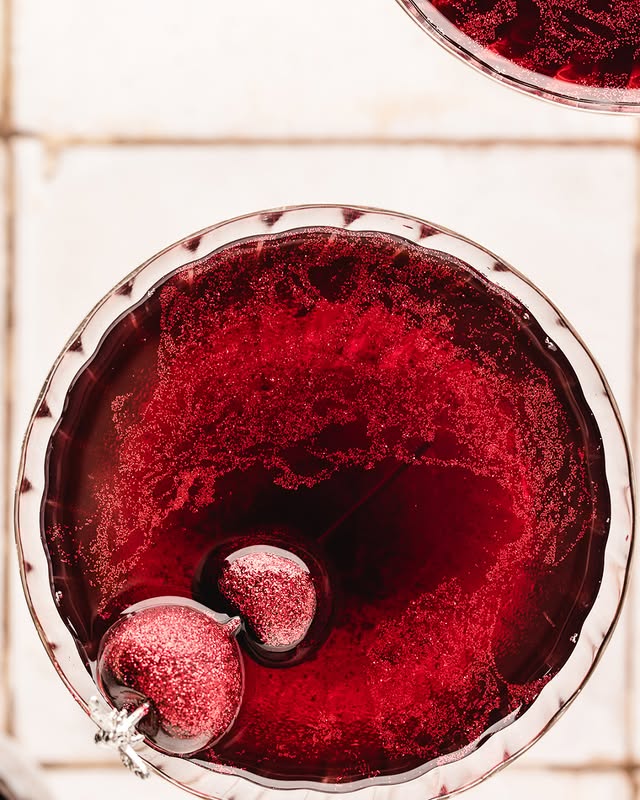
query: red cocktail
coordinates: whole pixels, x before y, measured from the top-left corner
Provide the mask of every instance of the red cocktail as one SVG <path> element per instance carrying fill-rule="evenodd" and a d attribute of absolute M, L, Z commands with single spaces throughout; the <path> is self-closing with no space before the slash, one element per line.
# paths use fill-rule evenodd
<path fill-rule="evenodd" d="M 569 0 L 441 0 L 398 0 L 421 26 L 447 48 L 472 65 L 497 79 L 523 91 L 571 105 L 594 110 L 636 112 L 640 107 L 640 10 L 633 0 L 593 0 L 588 3 Z"/>
<path fill-rule="evenodd" d="M 540 695 L 562 679 L 562 703 L 577 689 L 591 663 L 571 675 L 568 662 L 580 663 L 580 640 L 599 606 L 609 629 L 617 610 L 629 546 L 630 509 L 620 504 L 629 476 L 624 440 L 599 375 L 570 330 L 539 294 L 501 263 L 466 241 L 415 220 L 352 209 L 296 209 L 233 223 L 237 232 L 221 245 L 208 232 L 168 251 L 179 263 L 158 272 L 140 293 L 135 276 L 111 295 L 122 308 L 89 348 L 82 330 L 68 352 L 83 353 L 56 411 L 42 404 L 33 421 L 52 418 L 41 499 L 43 546 L 50 565 L 50 587 L 64 631 L 108 698 L 119 706 L 150 699 L 152 711 L 142 731 L 165 753 L 182 753 L 211 769 L 250 778 L 264 785 L 363 787 L 444 772 L 447 789 L 456 787 L 455 766 L 518 728 L 531 740 L 540 730 L 523 731 Z M 214 651 L 232 683 L 182 676 L 194 691 L 218 692 L 229 709 L 216 718 L 195 700 L 174 714 L 166 678 L 146 666 L 177 645 L 196 673 Z M 231 646 L 185 607 L 230 626 Z M 618 549 L 618 591 L 604 603 L 601 592 L 613 579 L 611 551 Z M 27 466 L 24 497 L 35 489 Z"/>

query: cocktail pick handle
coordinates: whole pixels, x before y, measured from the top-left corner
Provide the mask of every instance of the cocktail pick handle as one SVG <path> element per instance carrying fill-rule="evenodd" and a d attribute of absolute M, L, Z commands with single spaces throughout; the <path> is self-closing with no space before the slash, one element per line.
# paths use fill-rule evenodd
<path fill-rule="evenodd" d="M 141 779 L 149 778 L 150 773 L 149 769 L 138 753 L 134 749 L 133 745 L 143 740 L 144 736 L 136 731 L 136 726 L 144 717 L 149 712 L 150 706 L 148 702 L 144 702 L 133 711 L 128 713 L 125 709 L 119 710 L 105 707 L 99 698 L 95 696 L 89 699 L 89 710 L 91 718 L 96 724 L 99 729 L 95 736 L 95 744 L 118 750 L 123 765 Z"/>

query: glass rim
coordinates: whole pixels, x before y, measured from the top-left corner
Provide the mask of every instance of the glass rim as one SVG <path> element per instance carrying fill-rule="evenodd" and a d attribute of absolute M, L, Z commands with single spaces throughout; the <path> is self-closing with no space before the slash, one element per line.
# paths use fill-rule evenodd
<path fill-rule="evenodd" d="M 395 791 L 410 792 L 414 786 L 420 800 L 445 797 L 474 786 L 521 755 L 549 729 L 578 694 L 596 666 L 619 617 L 628 582 L 635 519 L 634 484 L 630 450 L 615 400 L 600 368 L 574 329 L 552 302 L 523 275 L 487 249 L 439 225 L 408 215 L 360 206 L 330 205 L 288 206 L 240 216 L 206 228 L 172 244 L 132 271 L 96 304 L 73 333 L 48 374 L 27 427 L 20 459 L 14 505 L 15 534 L 23 587 L 33 621 L 57 673 L 87 715 L 90 696 L 100 694 L 69 630 L 59 613 L 52 590 L 49 565 L 41 527 L 41 509 L 45 487 L 45 456 L 50 437 L 60 417 L 67 391 L 78 372 L 92 358 L 110 324 L 136 305 L 159 280 L 220 248 L 251 236 L 315 227 L 384 232 L 462 260 L 525 306 L 571 363 L 602 435 L 607 485 L 611 494 L 611 515 L 601 585 L 569 658 L 522 714 L 515 712 L 464 749 L 402 774 L 332 785 L 318 781 L 286 781 L 263 778 L 245 770 L 225 768 L 221 771 L 203 762 L 165 755 L 145 743 L 137 748 L 146 763 L 168 780 L 200 797 L 232 800 L 239 781 L 244 781 L 243 800 L 274 800 L 277 793 L 303 791 L 312 800 L 344 793 L 384 792 L 384 800 L 390 800 Z"/>
<path fill-rule="evenodd" d="M 568 82 L 527 69 L 504 57 L 489 51 L 462 32 L 427 0 L 396 0 L 403 10 L 442 48 L 477 71 L 508 87 L 528 96 L 534 96 L 551 103 L 594 113 L 634 115 L 640 113 L 640 89 L 611 89 Z M 623 99 L 630 94 L 633 99 Z"/>

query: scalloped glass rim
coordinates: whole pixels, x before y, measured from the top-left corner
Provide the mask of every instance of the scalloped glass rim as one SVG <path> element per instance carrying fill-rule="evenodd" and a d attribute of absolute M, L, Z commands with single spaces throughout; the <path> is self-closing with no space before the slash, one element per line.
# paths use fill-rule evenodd
<path fill-rule="evenodd" d="M 526 94 L 535 96 L 545 100 L 583 110 L 604 113 L 618 113 L 635 114 L 640 113 L 640 89 L 613 89 L 585 86 L 559 80 L 524 68 L 497 54 L 492 53 L 459 30 L 427 0 L 396 0 L 399 4 L 419 26 L 446 50 L 477 70 L 499 82 Z"/>
<path fill-rule="evenodd" d="M 241 770 L 215 771 L 196 762 L 163 755 L 145 744 L 139 750 L 144 759 L 164 777 L 201 797 L 232 800 L 242 782 L 242 800 L 269 800 L 300 795 L 296 800 L 322 800 L 342 791 L 387 800 L 402 792 L 403 800 L 427 800 L 444 797 L 476 784 L 526 750 L 544 733 L 579 692 L 592 671 L 617 621 L 627 582 L 634 523 L 633 479 L 629 450 L 617 407 L 601 371 L 580 339 L 552 303 L 524 277 L 492 253 L 453 232 L 413 217 L 369 208 L 345 206 L 295 206 L 247 215 L 215 225 L 171 245 L 131 273 L 95 306 L 70 339 L 48 375 L 27 428 L 20 461 L 15 499 L 15 528 L 23 586 L 36 628 L 61 679 L 87 714 L 88 700 L 98 690 L 78 651 L 73 636 L 59 615 L 51 589 L 49 566 L 41 534 L 41 507 L 45 483 L 45 455 L 50 436 L 61 414 L 68 387 L 80 368 L 92 357 L 108 327 L 133 306 L 164 276 L 227 244 L 250 236 L 315 226 L 386 232 L 459 258 L 523 302 L 572 363 L 602 434 L 607 478 L 611 494 L 612 513 L 601 587 L 569 660 L 524 713 L 513 716 L 469 747 L 403 775 L 339 785 L 316 782 L 295 783 L 267 780 Z"/>

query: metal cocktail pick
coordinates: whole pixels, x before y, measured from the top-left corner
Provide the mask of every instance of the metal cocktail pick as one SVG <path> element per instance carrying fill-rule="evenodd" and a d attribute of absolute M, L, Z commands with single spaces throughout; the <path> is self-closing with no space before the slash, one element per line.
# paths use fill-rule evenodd
<path fill-rule="evenodd" d="M 123 764 L 137 776 L 142 779 L 148 778 L 150 774 L 149 769 L 138 753 L 134 750 L 133 745 L 143 740 L 144 736 L 136 731 L 136 726 L 146 715 L 151 710 L 148 702 L 143 703 L 130 713 L 124 709 L 118 710 L 105 707 L 98 697 L 94 696 L 89 699 L 89 710 L 91 718 L 96 724 L 99 729 L 95 736 L 95 743 L 107 747 L 117 750 Z"/>

